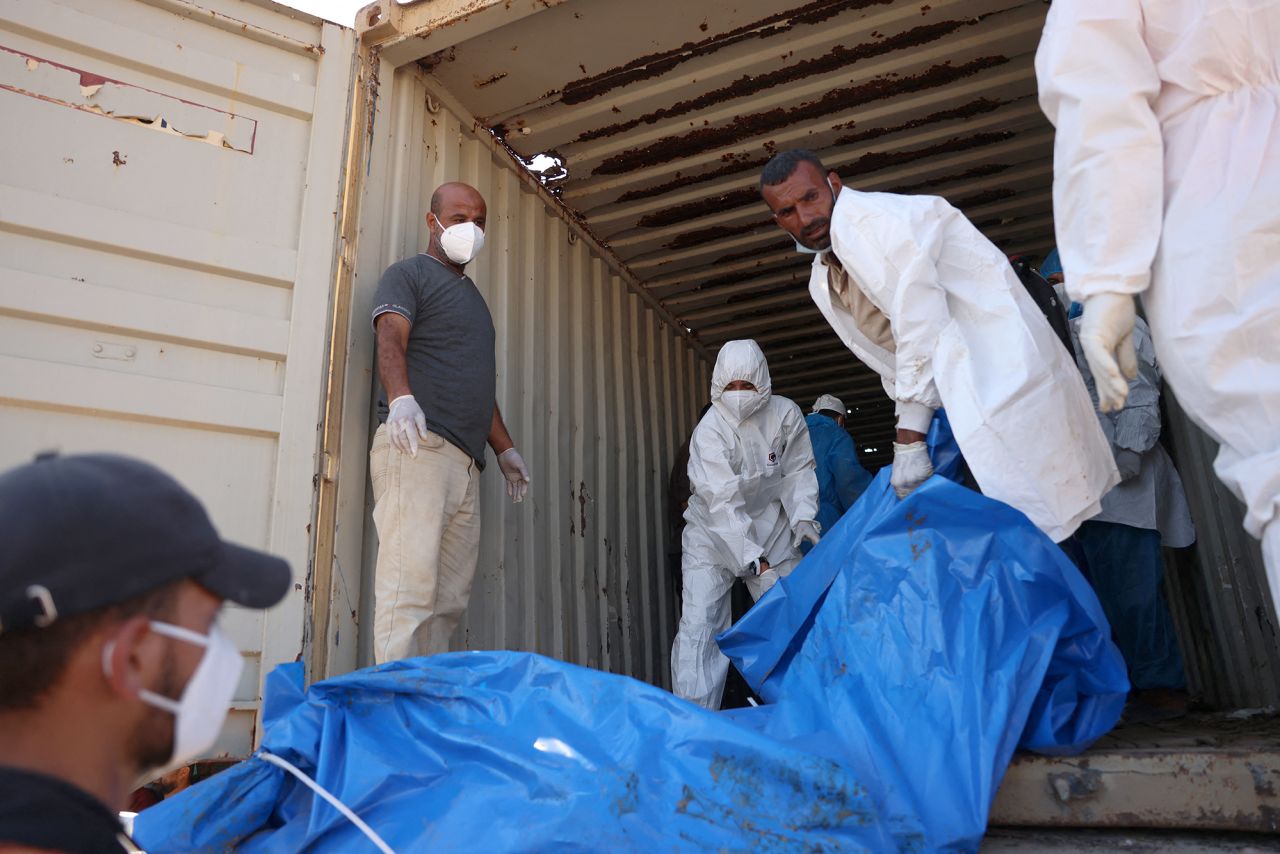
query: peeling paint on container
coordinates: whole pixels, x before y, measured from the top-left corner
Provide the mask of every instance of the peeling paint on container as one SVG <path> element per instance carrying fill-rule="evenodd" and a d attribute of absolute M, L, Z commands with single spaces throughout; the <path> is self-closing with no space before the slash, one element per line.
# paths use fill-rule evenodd
<path fill-rule="evenodd" d="M 208 756 L 244 756 L 253 749 L 264 674 L 302 653 L 316 468 L 316 417 L 321 407 L 330 282 L 335 263 L 333 212 L 338 202 L 354 33 L 271 5 L 215 0 L 220 12 L 191 4 L 96 0 L 92 3 L 7 3 L 0 25 L 0 93 L 6 125 L 0 172 L 0 470 L 27 461 L 38 451 L 121 453 L 151 461 L 170 472 L 202 500 L 223 537 L 287 558 L 296 582 L 281 604 L 267 612 L 227 607 L 221 622 L 244 656 L 245 667 L 226 726 Z"/>

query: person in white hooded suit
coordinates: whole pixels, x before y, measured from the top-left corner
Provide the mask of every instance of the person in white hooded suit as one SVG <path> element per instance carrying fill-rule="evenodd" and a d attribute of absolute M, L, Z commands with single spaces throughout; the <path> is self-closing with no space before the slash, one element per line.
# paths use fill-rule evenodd
<path fill-rule="evenodd" d="M 1136 312 L 1133 297 L 1140 294 L 1164 376 L 1189 416 L 1222 446 L 1213 465 L 1222 482 L 1248 507 L 1243 527 L 1262 542 L 1273 601 L 1280 607 L 1280 0 L 1075 0 L 1052 4 L 1036 58 L 1040 105 L 1056 128 L 1053 187 L 1055 228 L 1069 294 L 1085 306 L 1080 337 L 1104 411 L 1122 407 L 1137 368 L 1133 336 Z"/>
<path fill-rule="evenodd" d="M 985 495 L 1015 507 L 1057 543 L 1067 539 L 1083 521 L 1099 512 L 1101 499 L 1120 478 L 1077 367 L 1001 251 L 941 197 L 860 192 L 844 187 L 811 151 L 795 150 L 776 154 L 761 173 L 760 191 L 779 225 L 794 238 L 800 251 L 815 253 L 809 295 L 848 348 L 880 376 L 886 392 L 896 403 L 897 427 L 891 483 L 902 498 L 933 474 L 925 440 L 935 410 L 944 407 L 965 460 Z"/>
<path fill-rule="evenodd" d="M 685 514 L 682 565 L 683 582 L 682 613 L 672 652 L 673 693 L 709 709 L 719 709 L 730 662 L 717 647 L 715 636 L 731 625 L 731 590 L 736 579 L 742 577 L 755 600 L 791 571 L 800 560 L 800 542 L 818 542 L 818 489 L 813 452 L 802 410 L 789 399 L 773 395 L 765 355 L 753 339 L 726 342 L 718 355 L 711 382 L 712 406 L 696 427 L 691 440 L 688 470 L 691 494 Z"/>

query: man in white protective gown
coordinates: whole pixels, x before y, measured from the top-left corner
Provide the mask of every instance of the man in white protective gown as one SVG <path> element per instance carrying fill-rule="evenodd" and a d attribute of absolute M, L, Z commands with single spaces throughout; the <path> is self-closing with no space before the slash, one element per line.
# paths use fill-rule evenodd
<path fill-rule="evenodd" d="M 1140 294 L 1165 376 L 1186 412 L 1222 446 L 1214 464 L 1218 476 L 1246 505 L 1245 529 L 1262 540 L 1273 602 L 1280 598 L 1280 0 L 1075 0 L 1052 5 L 1036 59 L 1041 107 L 1055 127 L 1054 200 L 1057 242 L 1070 296 L 1085 306 L 1080 337 L 1104 411 L 1122 407 L 1136 366 L 1132 336 L 1135 314 L 1132 296 Z"/>
<path fill-rule="evenodd" d="M 860 192 L 844 187 L 811 151 L 795 150 L 777 153 L 761 172 L 760 191 L 779 225 L 795 239 L 798 250 L 815 254 L 809 287 L 811 298 L 849 349 L 880 376 L 885 390 L 897 405 L 892 484 L 903 498 L 933 474 L 924 438 L 936 409 L 944 408 L 964 457 L 983 494 L 1017 508 L 1057 543 L 1100 510 L 1100 500 L 1119 479 L 1108 443 L 1099 426 L 1088 393 L 1073 360 L 1019 280 L 1004 254 L 942 197 Z"/>
<path fill-rule="evenodd" d="M 803 412 L 792 400 L 772 395 L 770 377 L 764 354 L 753 339 L 727 342 L 719 352 L 711 382 L 711 408 L 696 427 L 691 440 L 688 473 L 692 491 L 685 514 L 682 565 L 683 582 L 682 613 L 672 652 L 673 693 L 712 710 L 720 708 L 729 662 L 716 645 L 715 637 L 730 626 L 732 584 L 742 577 L 753 599 L 759 599 L 777 580 L 789 574 L 800 560 L 800 542 L 818 543 L 818 487 L 813 453 Z"/>

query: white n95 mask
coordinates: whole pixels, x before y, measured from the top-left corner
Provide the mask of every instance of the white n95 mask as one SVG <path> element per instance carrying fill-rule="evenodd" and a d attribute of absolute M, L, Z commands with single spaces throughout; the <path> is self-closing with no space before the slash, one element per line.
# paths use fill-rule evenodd
<path fill-rule="evenodd" d="M 726 391 L 721 394 L 720 402 L 731 415 L 740 423 L 759 409 L 761 395 L 759 391 L 739 390 L 737 391 Z"/>
<path fill-rule="evenodd" d="M 447 257 L 455 263 L 464 266 L 476 257 L 484 245 L 484 231 L 473 222 L 463 222 L 444 228 L 440 238 L 441 247 Z"/>
<path fill-rule="evenodd" d="M 214 744 L 226 719 L 243 667 L 243 658 L 235 645 L 215 622 L 206 636 L 182 627 L 153 620 L 150 628 L 157 633 L 184 642 L 205 647 L 205 652 L 178 700 L 163 696 L 145 689 L 139 690 L 139 697 L 150 705 L 175 715 L 174 742 L 171 755 L 160 773 L 177 769 L 198 758 Z M 110 676 L 110 656 L 112 644 L 104 648 L 104 671 Z"/>

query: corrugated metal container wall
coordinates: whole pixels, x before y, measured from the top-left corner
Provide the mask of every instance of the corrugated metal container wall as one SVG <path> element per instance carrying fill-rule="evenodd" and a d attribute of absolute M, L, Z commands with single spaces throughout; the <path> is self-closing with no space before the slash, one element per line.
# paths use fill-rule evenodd
<path fill-rule="evenodd" d="M 375 541 L 366 486 L 373 350 L 368 316 L 377 279 L 386 265 L 427 247 L 426 215 L 432 190 L 447 179 L 476 185 L 488 202 L 487 243 L 470 272 L 488 301 L 498 332 L 498 399 L 509 428 L 534 475 L 529 499 L 517 506 L 508 500 L 492 457 L 482 480 L 482 548 L 470 605 L 454 648 L 528 650 L 666 685 L 676 612 L 667 559 L 667 483 L 673 456 L 692 428 L 708 389 L 710 365 L 634 294 L 595 248 L 554 212 L 555 200 L 532 183 L 482 129 L 477 136 L 465 114 L 414 65 L 394 71 L 383 66 L 362 213 L 342 464 L 331 672 L 371 662 L 371 634 L 360 630 L 359 654 L 352 644 L 352 578 L 341 567 L 362 565 L 359 625 L 371 626 Z"/>
<path fill-rule="evenodd" d="M 1242 527 L 1244 505 L 1230 493 L 1213 472 L 1213 462 L 1219 446 L 1190 420 L 1167 387 L 1164 398 L 1169 418 L 1166 430 L 1196 525 L 1197 541 L 1192 549 L 1178 550 L 1167 564 L 1169 599 L 1182 645 L 1191 691 L 1219 709 L 1280 707 L 1280 636 L 1258 541 L 1249 536 Z"/>
<path fill-rule="evenodd" d="M 282 605 L 267 613 L 230 608 L 223 621 L 245 655 L 247 665 L 227 728 L 215 750 L 243 756 L 252 749 L 261 673 L 300 654 L 304 616 L 303 576 L 307 565 L 334 235 L 353 44 L 350 31 L 248 2 L 220 2 L 220 14 L 176 0 L 3 0 L 0 4 L 0 409 L 0 468 L 22 463 L 42 449 L 119 452 L 139 456 L 166 469 L 202 498 L 224 537 L 287 557 L 299 583 Z"/>

